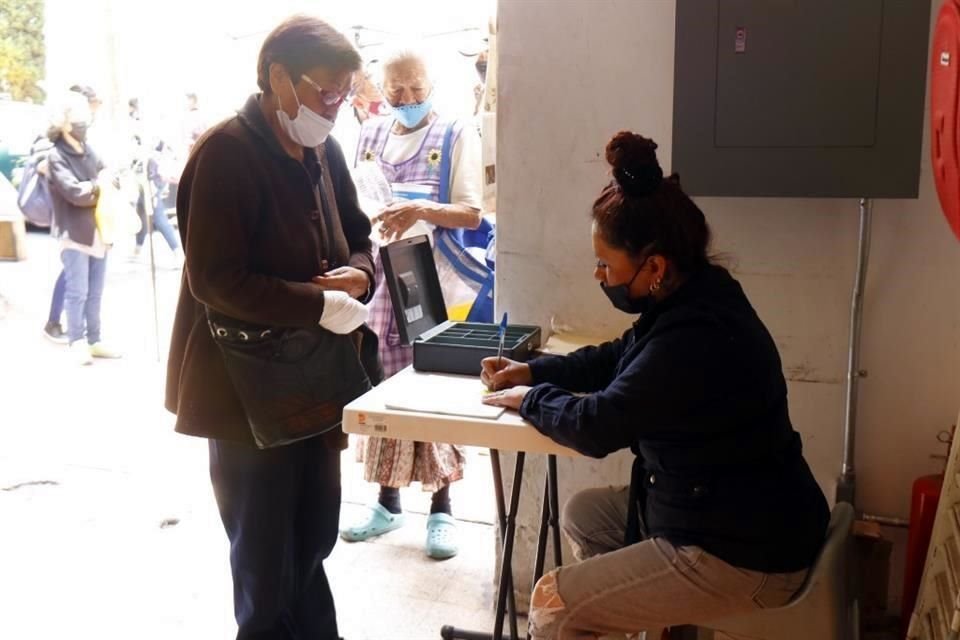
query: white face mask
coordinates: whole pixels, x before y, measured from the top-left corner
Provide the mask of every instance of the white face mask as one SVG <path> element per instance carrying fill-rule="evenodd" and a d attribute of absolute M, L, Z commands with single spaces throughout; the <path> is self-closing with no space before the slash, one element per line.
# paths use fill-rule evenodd
<path fill-rule="evenodd" d="M 335 123 L 321 116 L 300 103 L 294 89 L 294 96 L 298 104 L 298 112 L 295 118 L 291 119 L 283 109 L 277 109 L 277 114 L 280 126 L 293 141 L 305 147 L 316 147 L 325 142 Z M 290 83 L 293 89 L 292 79 Z M 279 94 L 277 97 L 279 105 Z"/>

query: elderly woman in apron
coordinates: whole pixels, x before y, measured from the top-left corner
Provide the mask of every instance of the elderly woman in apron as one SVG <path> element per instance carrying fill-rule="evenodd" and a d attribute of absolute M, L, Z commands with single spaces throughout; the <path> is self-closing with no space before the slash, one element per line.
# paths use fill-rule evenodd
<path fill-rule="evenodd" d="M 389 242 L 406 234 L 421 232 L 432 234 L 435 242 L 450 242 L 456 230 L 475 229 L 481 225 L 481 160 L 478 134 L 473 127 L 439 117 L 432 109 L 432 86 L 423 57 L 407 50 L 394 53 L 383 64 L 383 93 L 392 110 L 389 116 L 369 119 L 363 125 L 357 152 L 357 165 L 375 161 L 392 187 L 394 201 L 373 220 L 379 222 L 382 242 Z M 365 480 L 380 484 L 380 494 L 365 520 L 341 530 L 341 537 L 348 541 L 366 540 L 398 528 L 405 522 L 398 489 L 419 481 L 423 490 L 432 492 L 431 513 L 427 520 L 426 554 L 439 560 L 455 556 L 458 551 L 456 523 L 452 513 L 448 486 L 463 477 L 464 451 L 458 446 L 370 437 L 360 442 L 359 455 L 364 464 Z M 401 343 L 387 287 L 379 287 L 370 305 L 370 326 L 380 337 L 380 354 L 386 378 L 413 363 L 412 348 Z M 487 267 L 478 261 L 467 265 L 481 272 Z M 450 308 L 451 294 L 444 285 L 444 298 Z M 382 285 L 383 273 L 378 267 L 377 279 Z"/>

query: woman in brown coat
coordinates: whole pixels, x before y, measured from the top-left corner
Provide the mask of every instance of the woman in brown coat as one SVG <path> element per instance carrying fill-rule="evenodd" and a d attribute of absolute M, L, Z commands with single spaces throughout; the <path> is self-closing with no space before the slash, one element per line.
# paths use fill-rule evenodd
<path fill-rule="evenodd" d="M 336 542 L 340 500 L 340 452 L 347 442 L 339 427 L 308 439 L 266 449 L 255 448 L 246 412 L 211 333 L 208 316 L 282 330 L 320 326 L 335 334 L 354 334 L 366 319 L 365 301 L 372 295 L 373 269 L 370 223 L 360 207 L 339 145 L 327 136 L 361 59 L 347 39 L 319 19 L 297 15 L 278 26 L 265 40 L 258 61 L 259 94 L 252 95 L 237 115 L 211 129 L 197 144 L 181 178 L 176 210 L 187 259 L 169 357 L 166 407 L 177 414 L 177 432 L 209 438 L 211 478 L 220 513 L 230 542 L 238 639 L 269 638 L 337 639 L 335 606 L 322 564 Z M 330 368 L 342 366 L 331 358 Z"/>

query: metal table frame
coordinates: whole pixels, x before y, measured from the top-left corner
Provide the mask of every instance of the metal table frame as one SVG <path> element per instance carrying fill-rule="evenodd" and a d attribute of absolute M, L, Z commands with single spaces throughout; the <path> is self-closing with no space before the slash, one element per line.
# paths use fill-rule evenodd
<path fill-rule="evenodd" d="M 493 633 L 463 630 L 449 625 L 442 626 L 441 635 L 442 640 L 519 640 L 514 586 L 512 572 L 512 559 L 516 529 L 516 517 L 519 505 L 525 457 L 525 452 L 517 452 L 510 501 L 509 510 L 505 509 L 505 497 L 502 472 L 498 450 L 490 449 L 491 464 L 493 475 L 499 528 L 501 536 L 502 556 L 499 569 L 497 601 Z M 551 531 L 554 563 L 558 568 L 562 563 L 561 541 L 559 526 L 559 507 L 557 477 L 557 460 L 555 455 L 549 454 L 544 484 L 540 525 L 531 592 L 533 587 L 542 575 L 545 563 L 547 541 Z M 508 619 L 510 627 L 510 636 L 504 636 L 504 624 Z"/>
<path fill-rule="evenodd" d="M 407 394 L 412 387 L 428 394 L 438 379 L 445 378 L 448 385 L 463 385 L 471 395 L 478 391 L 478 377 L 419 373 L 410 367 L 398 373 L 351 403 L 344 410 L 344 432 L 419 441 L 441 442 L 486 448 L 490 450 L 502 554 L 497 576 L 498 588 L 494 629 L 492 633 L 457 629 L 449 625 L 442 626 L 441 637 L 445 640 L 518 640 L 522 637 L 518 631 L 512 562 L 524 465 L 528 454 L 546 454 L 548 463 L 543 486 L 543 502 L 534 572 L 534 585 L 543 573 L 548 539 L 552 528 L 553 556 L 556 566 L 562 565 L 560 541 L 557 477 L 557 455 L 580 456 L 577 452 L 556 443 L 540 433 L 515 413 L 506 412 L 496 419 L 390 409 L 386 405 L 391 392 L 399 388 Z M 500 451 L 517 451 L 509 505 L 506 500 Z M 505 635 L 505 621 L 510 623 L 509 635 Z"/>

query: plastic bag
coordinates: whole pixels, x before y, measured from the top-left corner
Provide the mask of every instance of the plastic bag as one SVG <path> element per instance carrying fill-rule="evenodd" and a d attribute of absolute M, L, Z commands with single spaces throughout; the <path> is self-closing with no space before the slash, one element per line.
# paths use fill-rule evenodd
<path fill-rule="evenodd" d="M 134 235 L 142 229 L 140 219 L 126 194 L 118 188 L 111 182 L 106 182 L 101 189 L 95 211 L 95 222 L 103 243 L 109 245 L 115 244 L 117 238 L 127 235 Z"/>
<path fill-rule="evenodd" d="M 371 219 L 380 213 L 393 199 L 392 190 L 383 173 L 375 162 L 361 162 L 351 172 L 357 191 L 359 203 L 363 210 Z"/>
<path fill-rule="evenodd" d="M 493 322 L 494 271 L 471 253 L 471 247 L 465 245 L 463 235 L 452 229 L 438 229 L 434 236 L 436 242 L 433 249 L 434 258 L 449 321 Z"/>
<path fill-rule="evenodd" d="M 359 205 L 371 220 L 391 204 L 398 200 L 393 189 L 376 162 L 365 161 L 358 164 L 351 173 L 357 189 Z M 421 235 L 428 235 L 432 245 L 433 241 L 433 226 L 423 221 L 418 221 L 399 238 L 404 239 Z M 381 240 L 379 224 L 373 224 L 372 236 L 378 244 Z"/>

